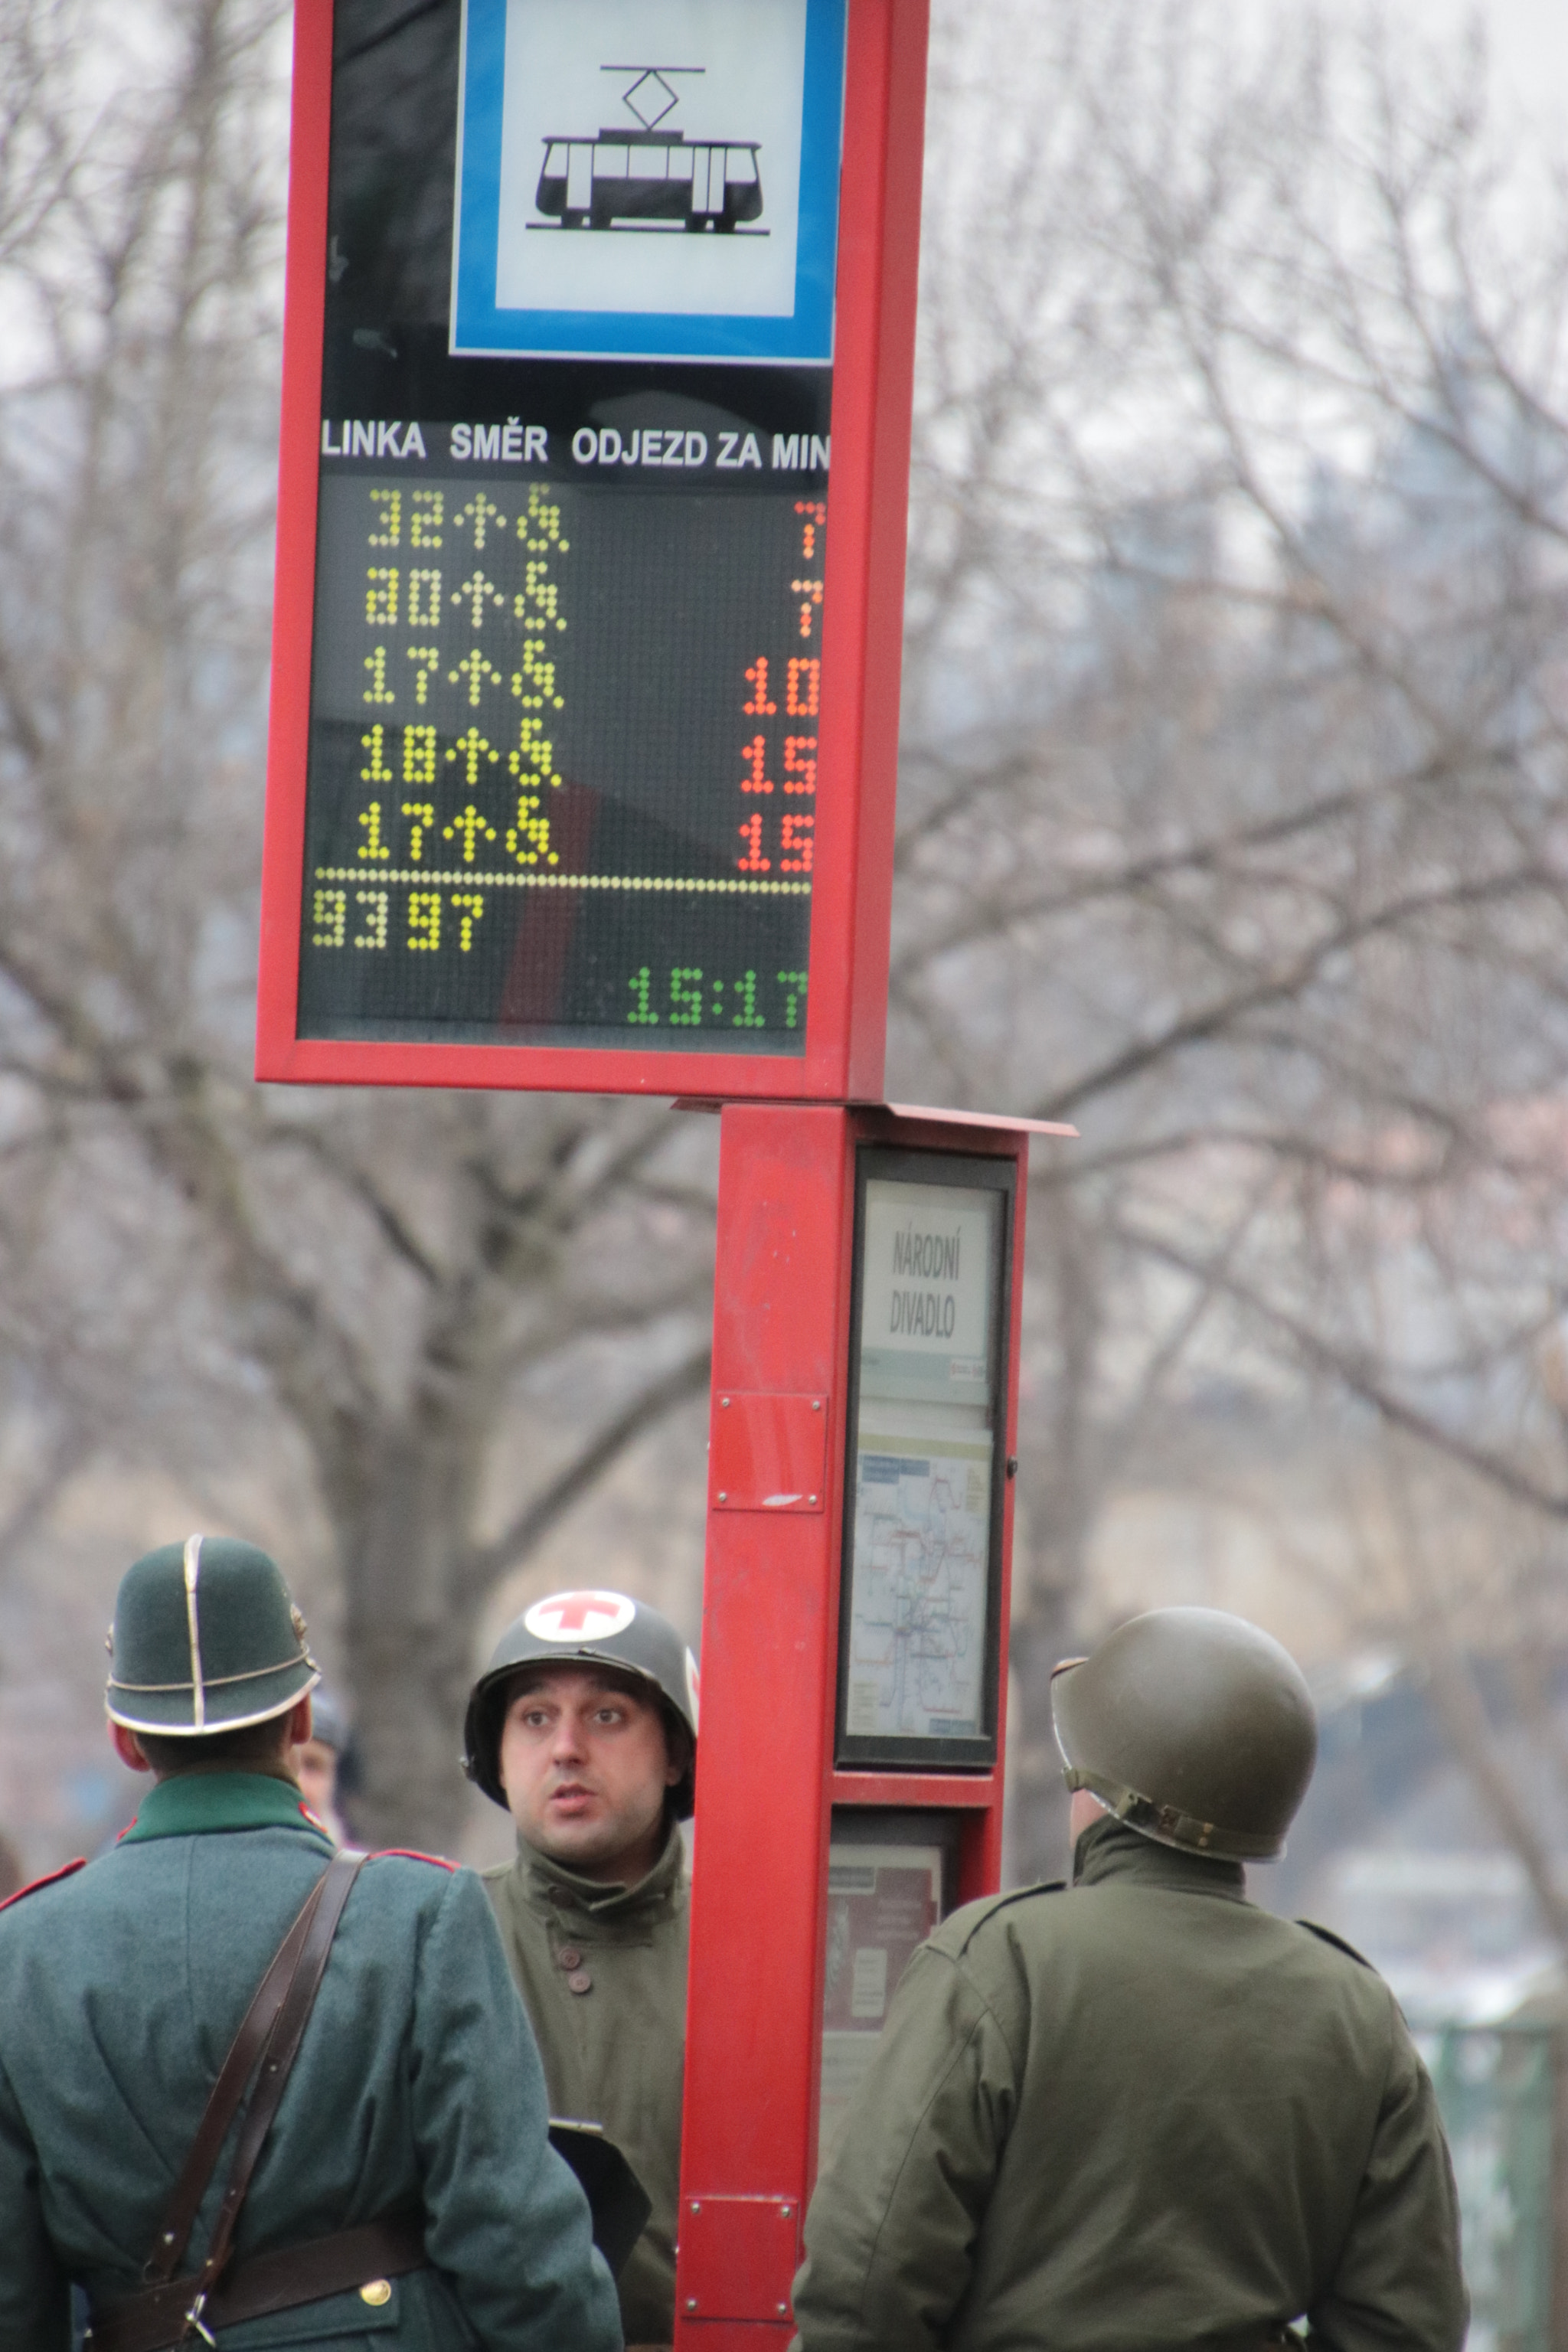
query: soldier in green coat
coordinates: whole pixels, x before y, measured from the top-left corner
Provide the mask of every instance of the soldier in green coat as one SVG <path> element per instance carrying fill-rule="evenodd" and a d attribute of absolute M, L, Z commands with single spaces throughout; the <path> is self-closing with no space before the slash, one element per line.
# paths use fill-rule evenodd
<path fill-rule="evenodd" d="M 68 2352 L 70 2282 L 86 2289 L 97 2336 L 111 2345 L 126 2319 L 222 2063 L 283 1935 L 333 1857 L 333 1843 L 305 1807 L 285 1759 L 309 1735 L 316 1668 L 281 1575 L 266 1554 L 235 1540 L 193 1538 L 147 1555 L 121 1580 L 112 1633 L 108 1707 L 121 1757 L 158 1777 L 130 1830 L 109 1853 L 22 1892 L 0 1911 L 0 2352 Z M 547 2144 L 544 2087 L 536 2051 L 478 1878 L 447 1864 L 394 1853 L 369 1858 L 353 1880 L 297 2054 L 240 2212 L 232 2263 L 180 2340 L 240 2352 L 331 2346 L 332 2351 L 620 2352 L 615 2294 L 576 2179 Z M 224 2296 L 255 2299 L 259 2263 L 281 2249 L 286 2293 L 302 2258 L 348 2273 L 332 2293 L 226 2325 Z M 395 2276 L 349 2267 L 339 2235 L 401 2215 L 405 2245 Z M 225 2140 L 177 2277 L 204 2263 L 243 2122 Z"/>
<path fill-rule="evenodd" d="M 517 1858 L 484 1874 L 510 1962 L 539 2042 L 554 2116 L 599 2124 L 627 2157 L 652 2204 L 650 2218 L 618 2279 L 627 2346 L 668 2346 L 673 2338 L 689 1922 L 689 1880 L 679 1822 L 692 1812 L 697 1714 L 696 1664 L 672 1625 L 658 1612 L 619 1592 L 593 1591 L 555 1594 L 535 1604 L 502 1635 L 468 1705 L 465 1738 L 469 1776 L 517 1822 Z"/>
<path fill-rule="evenodd" d="M 914 1957 L 894 1999 L 879 2050 L 812 2199 L 795 2301 L 802 2352 L 1260 2352 L 1304 2317 L 1325 2352 L 1459 2352 L 1468 2326 L 1452 2174 L 1430 2084 L 1386 1985 L 1327 1932 L 1277 1918 L 1247 1902 L 1242 1863 L 1278 1853 L 1315 1760 L 1315 1725 L 1304 1681 L 1282 1648 L 1243 1621 L 1204 1609 L 1151 1612 L 1056 1675 L 1056 1728 L 1074 1794 L 1075 1875 L 1072 1889 L 1037 1887 L 962 1907 Z"/>

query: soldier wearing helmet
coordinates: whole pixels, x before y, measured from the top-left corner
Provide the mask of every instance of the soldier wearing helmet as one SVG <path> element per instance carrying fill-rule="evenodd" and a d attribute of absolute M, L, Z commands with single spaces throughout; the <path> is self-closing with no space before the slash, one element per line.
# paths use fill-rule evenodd
<path fill-rule="evenodd" d="M 1279 1644 L 1240 1619 L 1204 1608 L 1150 1612 L 1055 1674 L 1055 1727 L 1072 1797 L 1073 1885 L 1023 1890 L 963 1906 L 916 1953 L 894 1998 L 879 2049 L 812 2199 L 795 2301 L 802 2352 L 1253 2352 L 1290 2341 L 1298 2319 L 1331 2352 L 1459 2352 L 1467 2328 L 1454 2181 L 1430 2084 L 1389 1990 L 1365 1962 L 1325 1931 L 1276 1917 L 1247 1901 L 1243 1864 L 1277 1856 L 1314 1769 L 1317 1730 L 1305 1680 Z"/>
<path fill-rule="evenodd" d="M 598 2123 L 626 2156 L 651 2200 L 651 2218 L 618 2279 L 623 2325 L 630 2347 L 673 2342 L 675 2229 L 679 2185 L 689 1920 L 688 1873 L 679 1823 L 692 1813 L 698 1708 L 696 1664 L 673 1626 L 657 1611 L 620 1592 L 592 1590 L 557 1593 L 534 1604 L 503 1633 L 469 1700 L 465 1730 L 465 1769 L 488 1796 L 511 1812 L 519 1834 L 516 1859 L 484 1874 L 513 1974 L 538 2037 L 554 2116 Z"/>
<path fill-rule="evenodd" d="M 68 2287 L 79 2284 L 90 2304 L 92 2352 L 151 2352 L 170 2345 L 399 2345 L 419 2352 L 620 2352 L 613 2279 L 591 2242 L 589 2204 L 551 2143 L 540 2059 L 474 1874 L 414 1853 L 342 1854 L 301 1799 L 290 1752 L 309 1741 L 318 1669 L 279 1569 L 252 1544 L 195 1536 L 144 1555 L 122 1577 L 112 1622 L 106 1711 L 121 1760 L 155 1779 L 129 1829 L 108 1853 L 21 1891 L 0 1912 L 0 2352 L 65 2352 L 72 2337 Z"/>

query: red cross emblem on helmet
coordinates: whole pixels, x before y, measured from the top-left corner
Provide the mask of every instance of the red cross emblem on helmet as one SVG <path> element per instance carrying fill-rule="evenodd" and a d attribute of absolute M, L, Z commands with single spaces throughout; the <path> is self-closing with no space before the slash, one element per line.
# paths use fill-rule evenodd
<path fill-rule="evenodd" d="M 612 1591 L 589 1590 L 554 1594 L 536 1603 L 526 1612 L 523 1622 L 529 1633 L 541 1640 L 568 1643 L 606 1640 L 626 1630 L 636 1615 L 636 1603 L 626 1596 Z"/>

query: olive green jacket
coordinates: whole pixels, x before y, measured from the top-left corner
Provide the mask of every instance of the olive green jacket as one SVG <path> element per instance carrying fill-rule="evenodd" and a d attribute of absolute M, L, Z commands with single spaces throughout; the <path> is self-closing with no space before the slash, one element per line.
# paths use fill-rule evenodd
<path fill-rule="evenodd" d="M 613 2284 L 591 2241 L 587 2200 L 546 2139 L 546 2105 L 537 2053 L 475 1874 L 412 1856 L 379 1855 L 367 1862 L 351 1891 L 303 2041 L 240 2216 L 237 2257 L 370 2221 L 414 2199 L 424 2201 L 432 2267 L 399 2279 L 379 2308 L 352 2292 L 218 2332 L 221 2352 L 326 2347 L 338 2352 L 619 2352 Z M 71 2341 L 68 2281 L 109 2302 L 133 2290 L 226 2053 L 276 1948 L 334 1850 L 289 1784 L 261 1773 L 182 1777 L 152 1790 L 124 1841 L 93 1863 L 22 1894 L 0 1913 L 0 2352 L 66 2352 Z M 225 2149 L 192 2237 L 193 2263 L 205 2252 L 231 2158 Z"/>
<path fill-rule="evenodd" d="M 1176 2352 L 1211 2341 L 1242 2341 L 1305 2315 L 1323 2352 L 1458 2352 L 1467 2332 L 1454 2183 L 1431 2088 L 1389 1990 L 1368 1966 L 1322 1935 L 1249 1905 L 1239 1867 L 1166 1849 L 1109 1820 L 1080 1839 L 1074 1889 L 1035 1889 L 965 1906 L 915 1955 L 896 1994 L 879 2052 L 812 2199 L 794 2303 L 804 2352 Z"/>
<path fill-rule="evenodd" d="M 689 1926 L 689 1885 L 681 1834 L 674 1826 L 654 1870 L 635 1887 L 595 1883 L 554 1863 L 520 1840 L 517 1859 L 483 1874 L 510 1964 L 537 2035 L 553 2116 L 601 2124 L 626 2156 L 652 2201 L 651 2217 L 618 2282 L 627 2344 L 669 2344 L 673 2341 L 676 2219 L 679 2193 Z"/>

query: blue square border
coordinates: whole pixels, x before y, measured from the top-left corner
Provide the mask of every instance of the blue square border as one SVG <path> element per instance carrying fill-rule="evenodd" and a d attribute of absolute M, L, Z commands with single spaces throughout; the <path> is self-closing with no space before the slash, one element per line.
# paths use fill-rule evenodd
<path fill-rule="evenodd" d="M 832 362 L 847 0 L 807 0 L 795 310 L 792 316 L 499 310 L 496 301 L 507 0 L 464 0 L 448 351 L 455 357 L 557 356 L 825 365 Z"/>

